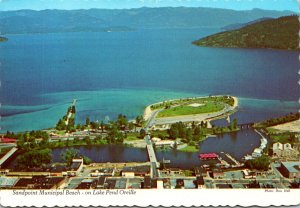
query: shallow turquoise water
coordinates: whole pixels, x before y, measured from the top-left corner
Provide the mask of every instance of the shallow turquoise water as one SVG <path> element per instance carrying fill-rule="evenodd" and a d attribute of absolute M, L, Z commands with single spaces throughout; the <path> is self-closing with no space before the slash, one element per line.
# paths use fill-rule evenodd
<path fill-rule="evenodd" d="M 130 120 L 142 114 L 146 106 L 150 104 L 168 99 L 176 98 L 200 96 L 204 96 L 205 94 L 200 95 L 194 93 L 151 90 L 127 90 L 122 89 L 118 90 L 88 91 L 52 93 L 43 95 L 43 99 L 52 100 L 55 104 L 31 106 L 3 106 L 2 110 L 6 112 L 10 112 L 15 115 L 3 117 L 1 123 L 3 131 L 7 129 L 14 131 L 20 131 L 53 127 L 59 119 L 65 114 L 66 110 L 74 98 L 77 99 L 76 109 L 77 107 L 76 122 L 84 123 L 87 116 L 94 120 L 102 121 L 106 119 L 115 119 L 119 113 L 125 114 Z M 286 114 L 297 109 L 299 103 L 290 101 L 266 100 L 259 99 L 239 98 L 239 112 L 233 115 L 232 118 L 237 117 L 240 123 L 250 122 L 267 118 L 271 116 L 276 116 Z M 27 113 L 22 112 L 27 111 Z"/>
<path fill-rule="evenodd" d="M 299 107 L 297 103 L 299 92 L 297 73 L 298 69 L 298 52 L 277 50 L 206 48 L 197 47 L 191 44 L 192 40 L 217 32 L 217 29 L 193 29 L 138 30 L 130 32 L 114 33 L 69 33 L 9 35 L 9 41 L 0 44 L 1 79 L 0 100 L 2 105 L 0 109 L 1 119 L 1 132 L 8 130 L 19 131 L 52 127 L 65 112 L 68 106 L 74 98 L 78 99 L 78 110 L 77 121 L 82 122 L 87 115 L 96 120 L 102 120 L 107 116 L 111 119 L 115 118 L 119 113 L 126 114 L 130 119 L 142 113 L 145 106 L 151 103 L 172 98 L 207 95 L 212 94 L 231 94 L 242 98 L 240 111 L 237 115 L 240 121 L 257 120 L 297 111 Z"/>

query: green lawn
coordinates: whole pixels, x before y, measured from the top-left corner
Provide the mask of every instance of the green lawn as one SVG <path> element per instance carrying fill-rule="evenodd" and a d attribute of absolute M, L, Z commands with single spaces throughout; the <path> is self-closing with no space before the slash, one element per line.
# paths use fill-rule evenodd
<path fill-rule="evenodd" d="M 223 103 L 221 103 L 209 102 L 201 106 L 197 107 L 188 106 L 188 105 L 174 107 L 172 108 L 166 109 L 160 112 L 157 116 L 159 118 L 166 117 L 170 117 L 186 115 L 200 114 L 205 113 L 209 113 L 216 112 L 221 110 L 225 107 Z"/>
<path fill-rule="evenodd" d="M 199 149 L 194 146 L 189 146 L 189 145 L 181 149 L 179 149 L 179 151 L 186 152 L 199 152 Z"/>
<path fill-rule="evenodd" d="M 234 100 L 232 97 L 226 96 L 211 96 L 213 97 L 208 97 L 190 98 L 186 98 L 178 99 L 170 101 L 166 101 L 156 104 L 151 105 L 151 108 L 152 110 L 165 108 L 166 106 L 183 105 L 187 105 L 193 103 L 203 103 L 201 104 L 208 102 L 215 102 L 226 103 L 231 106 L 233 106 L 234 102 Z"/>
<path fill-rule="evenodd" d="M 127 133 L 127 137 L 123 140 L 127 141 L 138 140 L 143 139 L 139 137 L 141 135 L 138 133 L 129 132 L 131 133 Z"/>

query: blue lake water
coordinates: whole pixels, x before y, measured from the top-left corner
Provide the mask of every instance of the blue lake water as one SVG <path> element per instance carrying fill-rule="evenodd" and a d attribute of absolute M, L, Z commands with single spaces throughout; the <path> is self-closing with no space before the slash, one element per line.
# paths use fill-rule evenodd
<path fill-rule="evenodd" d="M 151 103 L 171 98 L 217 94 L 230 94 L 240 97 L 240 110 L 235 116 L 242 122 L 254 121 L 297 111 L 299 107 L 298 102 L 299 92 L 297 71 L 299 67 L 298 52 L 262 49 L 238 49 L 204 48 L 193 46 L 191 42 L 201 37 L 217 32 L 217 29 L 166 29 L 162 30 L 141 30 L 129 32 L 103 33 L 71 33 L 8 35 L 9 41 L 0 44 L 1 79 L 0 98 L 2 105 L 0 112 L 2 117 L 0 125 L 2 133 L 7 130 L 20 131 L 52 127 L 65 112 L 74 97 L 78 100 L 76 122 L 83 122 L 87 116 L 97 120 L 103 120 L 108 116 L 111 120 L 121 113 L 126 114 L 130 119 L 142 113 L 145 106 Z"/>
<path fill-rule="evenodd" d="M 164 159 L 171 160 L 170 167 L 189 168 L 199 166 L 201 162 L 198 157 L 199 153 L 215 152 L 218 153 L 225 152 L 230 154 L 236 158 L 236 159 L 241 160 L 243 156 L 247 154 L 251 154 L 256 147 L 260 145 L 260 136 L 256 133 L 250 130 L 244 130 L 234 134 L 225 134 L 219 137 L 212 137 L 207 139 L 199 144 L 199 151 L 191 153 L 176 151 L 177 150 L 161 151 L 157 150 L 156 155 L 158 160 L 161 161 Z M 90 146 L 92 147 L 85 146 L 79 147 L 75 147 L 80 153 L 89 157 L 95 162 L 144 162 L 148 161 L 148 157 L 146 149 L 133 148 L 120 145 L 102 145 L 100 146 Z M 67 149 L 65 148 L 57 148 L 53 150 L 53 162 L 61 162 L 61 153 Z"/>

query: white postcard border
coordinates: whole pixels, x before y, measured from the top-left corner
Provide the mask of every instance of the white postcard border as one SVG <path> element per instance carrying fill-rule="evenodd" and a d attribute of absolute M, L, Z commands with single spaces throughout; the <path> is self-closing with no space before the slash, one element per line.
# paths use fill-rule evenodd
<path fill-rule="evenodd" d="M 3 206 L 8 206 L 12 207 L 21 206 L 21 207 L 28 206 L 42 207 L 43 206 L 49 207 L 58 206 L 134 206 L 138 206 L 142 207 L 151 206 L 184 206 L 188 207 L 193 206 L 270 206 L 285 206 L 300 205 L 300 189 L 231 189 L 233 190 L 225 189 L 210 189 L 178 190 L 174 189 L 162 190 L 124 190 L 120 189 L 108 190 L 99 189 L 91 190 L 68 190 L 0 190 L 0 204 Z M 25 194 L 15 194 L 20 192 Z"/>

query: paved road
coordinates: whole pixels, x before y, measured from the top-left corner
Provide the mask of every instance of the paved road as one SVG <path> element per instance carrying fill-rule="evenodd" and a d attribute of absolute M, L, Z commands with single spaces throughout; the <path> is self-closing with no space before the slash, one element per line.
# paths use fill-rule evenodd
<path fill-rule="evenodd" d="M 160 109 L 155 111 L 154 111 L 148 120 L 148 122 L 145 127 L 145 129 L 147 129 L 153 126 L 155 119 L 155 118 L 159 112 L 160 112 L 165 109 Z"/>
<path fill-rule="evenodd" d="M 158 118 L 152 118 L 151 122 L 152 126 L 153 124 L 157 125 L 170 124 L 180 122 L 188 122 L 197 121 L 201 122 L 201 121 L 210 119 L 216 117 L 221 116 L 229 112 L 230 111 L 234 110 L 234 107 L 233 107 L 229 105 L 225 104 L 225 108 L 222 110 L 217 112 L 211 113 L 200 114 L 190 115 L 178 116 L 172 117 Z M 152 116 L 156 117 L 157 113 L 154 115 L 153 113 Z M 152 120 L 154 119 L 154 121 Z"/>

